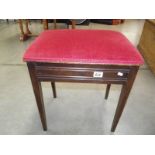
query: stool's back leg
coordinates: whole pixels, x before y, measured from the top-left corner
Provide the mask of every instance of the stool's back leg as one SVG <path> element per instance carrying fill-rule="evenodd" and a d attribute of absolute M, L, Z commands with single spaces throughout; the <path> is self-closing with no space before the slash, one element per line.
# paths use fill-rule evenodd
<path fill-rule="evenodd" d="M 53 97 L 56 98 L 57 97 L 56 93 L 56 89 L 55 82 L 51 82 L 51 84 L 53 92 Z"/>
<path fill-rule="evenodd" d="M 35 68 L 33 64 L 31 63 L 27 63 L 28 67 L 31 80 L 33 88 L 33 89 L 35 96 L 39 112 L 42 124 L 44 130 L 47 130 L 46 116 L 45 111 L 43 99 L 42 90 L 40 81 L 37 80 L 35 73 Z"/>

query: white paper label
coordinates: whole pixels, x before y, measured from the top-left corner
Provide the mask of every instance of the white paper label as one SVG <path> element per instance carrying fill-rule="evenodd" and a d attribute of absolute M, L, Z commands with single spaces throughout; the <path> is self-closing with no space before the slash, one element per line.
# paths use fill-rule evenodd
<path fill-rule="evenodd" d="M 95 71 L 93 75 L 93 77 L 99 78 L 103 77 L 103 72 L 97 71 Z"/>
<path fill-rule="evenodd" d="M 123 73 L 122 72 L 118 72 L 117 75 L 119 76 L 123 76 Z"/>

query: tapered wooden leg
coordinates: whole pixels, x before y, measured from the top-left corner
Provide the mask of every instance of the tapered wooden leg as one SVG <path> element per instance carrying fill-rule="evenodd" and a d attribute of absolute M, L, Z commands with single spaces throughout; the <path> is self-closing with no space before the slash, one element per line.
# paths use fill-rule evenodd
<path fill-rule="evenodd" d="M 43 128 L 46 132 L 47 128 L 47 126 L 46 117 L 44 105 L 42 91 L 41 85 L 40 81 L 37 80 L 35 73 L 35 68 L 33 63 L 27 63 L 28 67 L 31 80 L 35 96 L 37 105 L 38 107 L 39 112 Z"/>
<path fill-rule="evenodd" d="M 56 93 L 56 89 L 55 82 L 51 82 L 51 84 L 53 92 L 53 97 L 56 98 L 57 97 Z"/>
<path fill-rule="evenodd" d="M 105 99 L 107 99 L 109 95 L 109 91 L 111 86 L 111 84 L 107 84 L 106 90 Z"/>
<path fill-rule="evenodd" d="M 129 95 L 132 87 L 133 85 L 133 83 L 135 79 L 138 69 L 138 67 L 133 67 L 133 68 L 129 75 L 128 81 L 124 84 L 123 84 L 119 100 L 115 114 L 112 125 L 111 130 L 113 132 L 114 132 L 116 128 L 122 113 L 124 108 Z"/>

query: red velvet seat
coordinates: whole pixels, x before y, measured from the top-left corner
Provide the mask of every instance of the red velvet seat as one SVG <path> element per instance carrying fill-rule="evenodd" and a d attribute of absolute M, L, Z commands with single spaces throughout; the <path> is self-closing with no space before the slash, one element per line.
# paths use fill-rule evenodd
<path fill-rule="evenodd" d="M 143 64 L 143 60 L 137 49 L 133 46 L 125 36 L 118 32 L 107 30 L 47 30 L 42 33 L 29 47 L 26 51 L 24 57 L 24 61 L 48 62 L 65 63 L 78 63 L 106 64 L 129 65 L 138 65 Z"/>

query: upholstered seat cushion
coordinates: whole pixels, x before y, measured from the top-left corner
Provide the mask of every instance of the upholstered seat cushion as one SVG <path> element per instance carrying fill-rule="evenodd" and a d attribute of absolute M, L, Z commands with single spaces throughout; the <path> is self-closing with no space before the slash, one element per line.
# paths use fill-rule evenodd
<path fill-rule="evenodd" d="M 143 64 L 143 60 L 139 52 L 129 41 L 124 35 L 119 32 L 112 31 L 108 30 L 47 30 L 40 34 L 40 36 L 36 38 L 34 42 L 29 46 L 24 55 L 24 61 L 43 62 L 66 63 L 82 63 L 86 64 L 90 63 L 94 64 L 107 64 L 130 65 L 138 65 Z"/>

